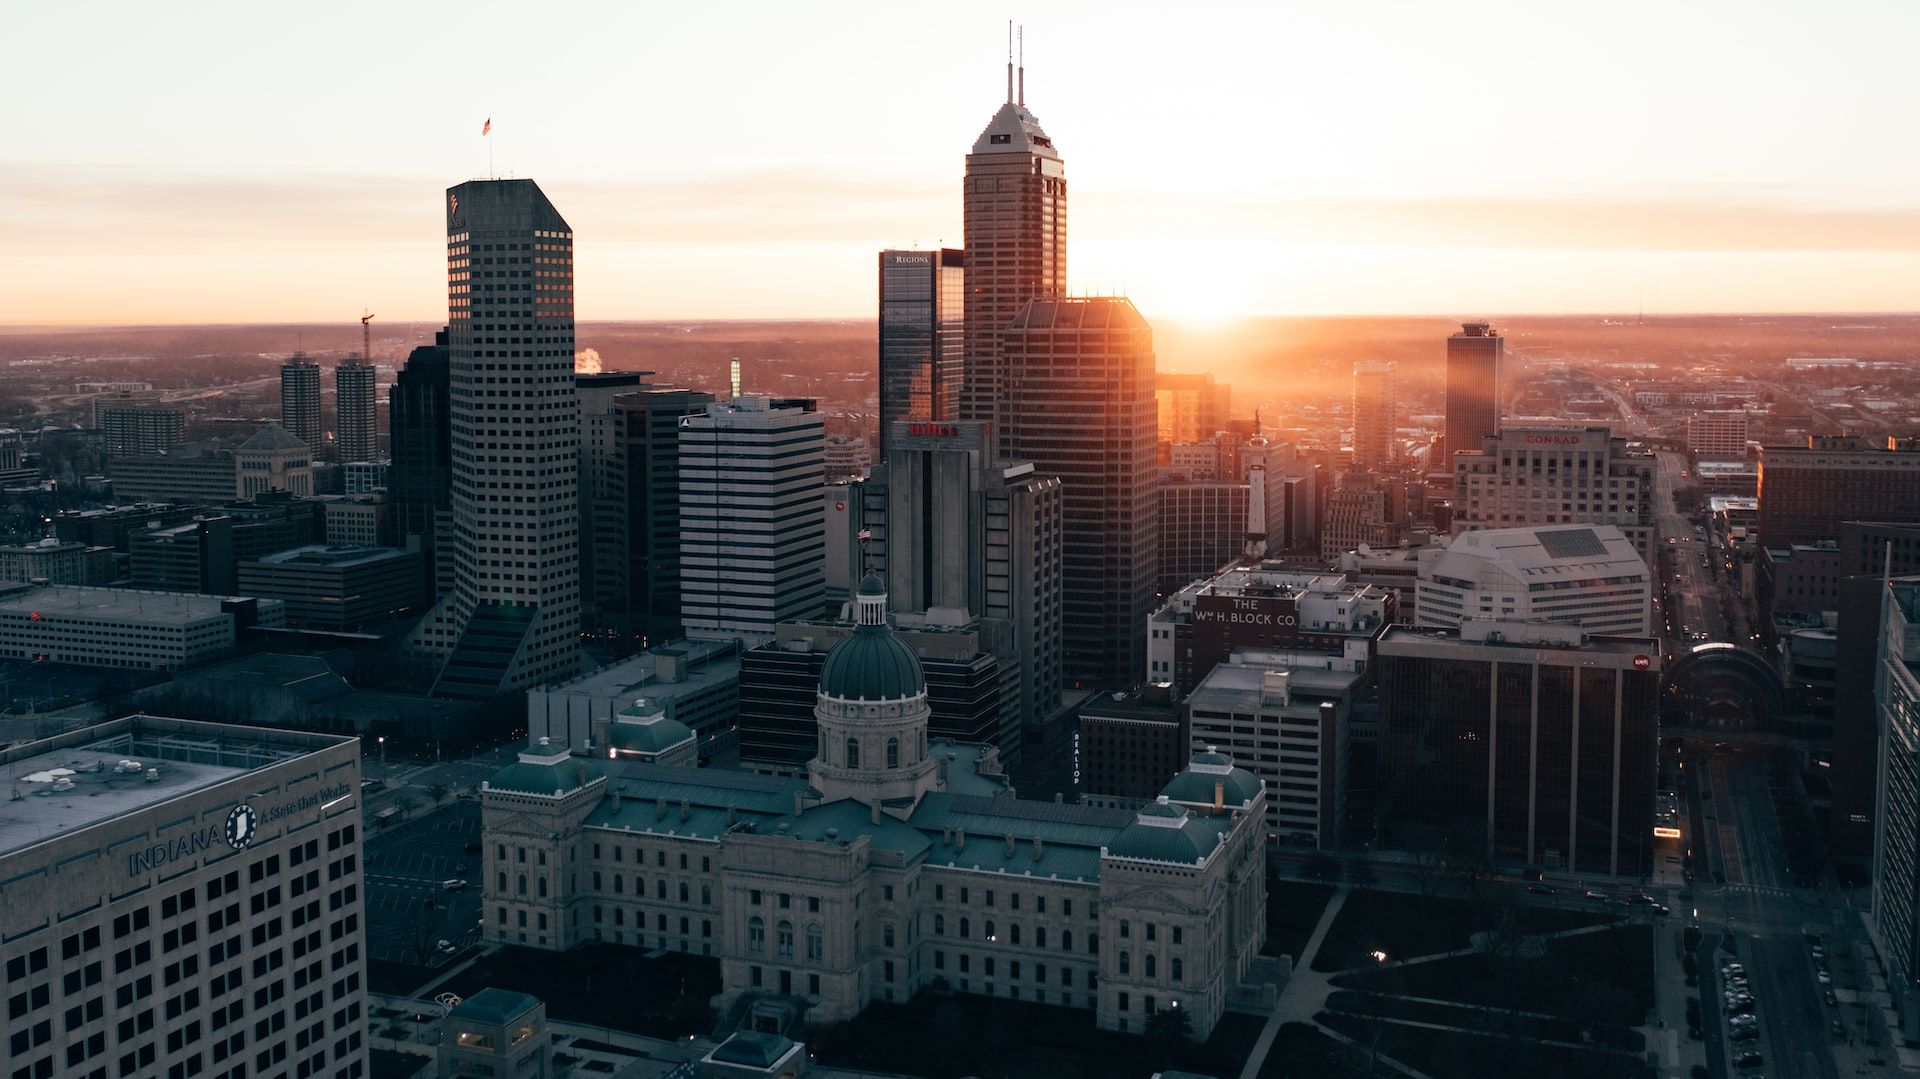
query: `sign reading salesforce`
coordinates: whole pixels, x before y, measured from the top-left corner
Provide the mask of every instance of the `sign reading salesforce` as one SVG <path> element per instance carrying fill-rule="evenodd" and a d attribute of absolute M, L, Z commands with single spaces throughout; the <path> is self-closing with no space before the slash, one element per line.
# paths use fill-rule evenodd
<path fill-rule="evenodd" d="M 235 805 L 221 822 L 204 825 L 193 830 L 172 836 L 128 854 L 128 876 L 135 876 L 172 863 L 191 859 L 222 844 L 236 851 L 248 848 L 264 825 L 319 808 L 323 804 L 348 796 L 352 790 L 347 784 L 338 784 L 259 809 L 247 802 Z"/>

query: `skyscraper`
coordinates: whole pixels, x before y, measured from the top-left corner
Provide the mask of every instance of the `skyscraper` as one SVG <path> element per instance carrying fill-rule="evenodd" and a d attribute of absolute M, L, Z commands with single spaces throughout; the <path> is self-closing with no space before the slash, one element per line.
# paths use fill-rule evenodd
<path fill-rule="evenodd" d="M 957 418 L 964 371 L 964 335 L 965 257 L 959 249 L 939 249 L 923 251 L 885 250 L 879 254 L 879 353 L 881 457 L 885 457 L 894 422 L 947 422 Z"/>
<path fill-rule="evenodd" d="M 1395 455 L 1395 387 L 1396 365 L 1390 362 L 1364 361 L 1354 364 L 1352 391 L 1352 446 L 1354 463 L 1367 468 L 1381 467 L 1393 462 Z"/>
<path fill-rule="evenodd" d="M 1063 624 L 1069 628 L 1064 645 L 1066 679 L 1091 686 L 1131 686 L 1145 666 L 1145 621 L 1153 609 L 1157 569 L 1157 414 L 1151 327 L 1127 299 L 1110 297 L 1032 299 L 1009 325 L 1001 341 L 1007 379 L 1000 436 L 1012 456 L 1031 461 L 1039 473 L 1057 475 L 1063 484 Z"/>
<path fill-rule="evenodd" d="M 635 645 L 659 643 L 681 634 L 680 529 L 680 420 L 703 411 L 715 399 L 707 392 L 682 388 L 645 386 L 615 398 L 614 406 L 620 421 L 627 482 L 627 579 L 629 591 L 623 621 L 625 639 Z"/>
<path fill-rule="evenodd" d="M 164 453 L 184 440 L 184 415 L 177 409 L 149 406 L 113 408 L 105 410 L 101 425 L 108 457 L 142 454 Z"/>
<path fill-rule="evenodd" d="M 414 646 L 429 656 L 445 658 L 434 692 L 444 696 L 479 698 L 572 674 L 579 666 L 580 603 L 577 504 L 578 408 L 575 391 L 571 228 L 532 180 L 471 180 L 448 190 L 445 204 L 448 244 L 453 588 L 415 632 Z"/>
<path fill-rule="evenodd" d="M 1008 65 L 1008 98 L 978 138 L 966 160 L 963 209 L 966 264 L 964 328 L 965 380 L 960 418 L 989 421 L 1004 453 L 1007 442 L 1008 374 L 1000 346 L 1002 333 L 1030 299 L 1062 295 L 1066 285 L 1066 185 L 1063 161 L 1034 116 L 1024 106 L 1023 69 L 1017 94 L 1012 63 Z"/>
<path fill-rule="evenodd" d="M 821 414 L 809 406 L 752 395 L 714 404 L 682 421 L 679 440 L 680 498 L 681 617 L 688 634 L 699 636 L 737 636 L 755 645 L 771 639 L 779 621 L 820 616 L 824 605 L 824 520 L 821 510 L 824 428 Z"/>
<path fill-rule="evenodd" d="M 281 425 L 317 453 L 323 448 L 324 438 L 320 370 L 318 364 L 297 353 L 280 367 Z"/>
<path fill-rule="evenodd" d="M 623 417 L 616 410 L 617 397 L 640 389 L 645 372 L 616 372 L 575 373 L 575 386 L 578 399 L 580 437 L 578 495 L 580 566 L 583 629 L 596 634 L 609 630 L 602 615 L 623 610 L 628 592 L 628 566 L 627 551 L 629 520 L 626 444 L 621 434 Z"/>
<path fill-rule="evenodd" d="M 1451 458 L 1455 452 L 1480 449 L 1484 439 L 1499 432 L 1502 395 L 1504 339 L 1486 322 L 1463 323 L 1461 332 L 1447 338 L 1443 456 L 1430 467 L 1431 472 L 1452 475 Z"/>
<path fill-rule="evenodd" d="M 451 588 L 451 560 L 437 540 L 450 526 L 451 442 L 448 330 L 437 331 L 434 344 L 414 347 L 390 390 L 389 421 L 392 464 L 389 477 L 394 539 L 397 546 L 417 546 L 425 552 L 425 573 L 437 596 Z"/>
<path fill-rule="evenodd" d="M 339 460 L 344 463 L 378 460 L 378 416 L 376 402 L 376 371 L 369 359 L 355 354 L 336 366 L 336 440 Z"/>

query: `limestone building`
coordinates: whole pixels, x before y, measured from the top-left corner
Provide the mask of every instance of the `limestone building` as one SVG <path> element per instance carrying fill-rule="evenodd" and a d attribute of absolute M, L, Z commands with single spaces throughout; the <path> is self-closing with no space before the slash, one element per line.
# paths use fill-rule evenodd
<path fill-rule="evenodd" d="M 888 626 L 883 582 L 870 574 L 855 595 L 858 628 L 825 657 L 816 698 L 820 750 L 803 777 L 763 776 L 665 763 L 676 721 L 650 714 L 643 732 L 621 715 L 583 756 L 547 744 L 533 747 L 482 785 L 485 936 L 490 942 L 559 950 L 597 941 L 713 956 L 722 962 L 721 1007 L 751 995 L 791 997 L 815 1024 L 845 1021 L 873 1002 L 902 1002 L 929 987 L 1094 1010 L 1101 1028 L 1138 1032 L 1158 1009 L 1185 1009 L 1195 1038 L 1208 1037 L 1234 989 L 1250 979 L 1266 932 L 1263 845 L 1266 794 L 1259 779 L 1219 754 L 1201 754 L 1137 813 L 1018 800 L 992 747 L 928 739 L 926 683 L 919 660 Z"/>

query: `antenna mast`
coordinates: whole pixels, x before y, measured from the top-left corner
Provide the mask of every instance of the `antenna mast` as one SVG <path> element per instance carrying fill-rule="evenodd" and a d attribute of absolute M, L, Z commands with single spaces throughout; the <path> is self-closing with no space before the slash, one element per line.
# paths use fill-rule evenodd
<path fill-rule="evenodd" d="M 370 322 L 376 315 L 367 312 L 363 307 L 363 315 L 360 320 L 363 328 L 363 348 L 362 361 L 371 365 L 370 333 Z"/>
<path fill-rule="evenodd" d="M 1009 20 L 1008 58 L 1007 67 L 1007 103 L 1014 103 L 1014 26 L 1012 20 Z"/>
<path fill-rule="evenodd" d="M 1024 107 L 1024 25 L 1020 25 L 1018 33 L 1019 50 L 1018 91 L 1017 103 Z"/>

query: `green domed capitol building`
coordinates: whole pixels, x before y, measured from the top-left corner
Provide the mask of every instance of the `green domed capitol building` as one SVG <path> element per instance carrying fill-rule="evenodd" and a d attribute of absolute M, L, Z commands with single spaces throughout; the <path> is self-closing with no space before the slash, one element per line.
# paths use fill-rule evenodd
<path fill-rule="evenodd" d="M 849 1020 L 872 1002 L 903 1002 L 926 987 L 1085 1008 L 1107 1029 L 1137 1032 L 1160 1009 L 1184 1009 L 1196 1038 L 1209 1037 L 1233 990 L 1249 980 L 1266 935 L 1263 835 L 1266 796 L 1260 780 L 1218 752 L 1199 753 L 1154 802 L 1134 812 L 1017 799 L 992 747 L 929 739 L 926 686 L 918 659 L 889 628 L 883 584 L 869 575 L 854 596 L 857 628 L 825 658 L 815 704 L 819 746 L 803 778 L 697 768 L 692 732 L 641 700 L 598 730 L 584 753 L 537 745 L 482 785 L 485 936 L 490 942 L 556 950 L 599 941 L 717 957 L 722 969 L 721 1008 L 752 994 L 791 998 L 815 1025 Z"/>

